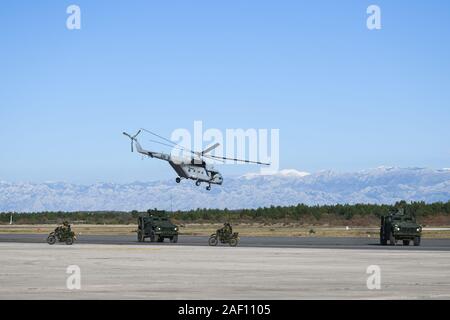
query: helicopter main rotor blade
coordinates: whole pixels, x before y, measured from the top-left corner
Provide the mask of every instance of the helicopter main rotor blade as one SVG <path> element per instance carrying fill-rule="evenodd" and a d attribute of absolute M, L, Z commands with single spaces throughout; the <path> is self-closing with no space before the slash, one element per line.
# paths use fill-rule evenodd
<path fill-rule="evenodd" d="M 204 158 L 210 159 L 215 161 L 219 161 L 225 164 L 225 160 L 219 159 L 217 159 L 212 156 L 208 155 L 205 155 L 201 157 Z"/>
<path fill-rule="evenodd" d="M 220 146 L 220 143 L 217 143 L 209 147 L 201 152 L 196 152 L 192 150 L 186 148 L 170 140 L 155 133 L 144 128 L 139 131 L 144 131 L 170 144 L 170 145 L 161 142 L 150 140 L 152 142 L 178 149 L 187 151 L 193 155 L 198 156 L 200 159 L 204 157 L 206 158 L 220 160 L 222 161 L 229 160 L 237 162 L 270 166 L 270 163 L 265 163 L 257 161 L 244 160 L 240 159 L 232 158 L 220 157 L 206 154 L 210 152 Z"/>
<path fill-rule="evenodd" d="M 233 158 L 221 157 L 209 155 L 208 158 L 212 158 L 222 160 L 229 160 L 238 162 L 242 162 L 252 164 L 256 164 L 269 166 L 272 164 L 268 163 L 265 163 L 257 161 L 244 160 L 240 159 Z"/>
<path fill-rule="evenodd" d="M 164 143 L 159 141 L 153 140 L 151 140 L 151 139 L 147 141 L 158 144 L 169 147 L 170 148 L 178 149 L 179 150 L 186 151 L 190 153 L 195 154 L 195 153 L 182 147 L 178 145 L 172 145 Z"/>
<path fill-rule="evenodd" d="M 180 149 L 184 150 L 192 154 L 196 155 L 197 153 L 178 144 L 172 141 L 157 134 L 146 129 L 142 128 L 141 130 L 150 134 L 170 144 L 170 147 L 176 147 Z M 152 140 L 150 141 L 155 142 L 161 144 L 162 144 L 161 142 L 157 142 Z"/>
<path fill-rule="evenodd" d="M 220 146 L 220 143 L 217 143 L 213 145 L 204 150 L 201 154 L 202 155 L 204 155 L 210 152 Z"/>

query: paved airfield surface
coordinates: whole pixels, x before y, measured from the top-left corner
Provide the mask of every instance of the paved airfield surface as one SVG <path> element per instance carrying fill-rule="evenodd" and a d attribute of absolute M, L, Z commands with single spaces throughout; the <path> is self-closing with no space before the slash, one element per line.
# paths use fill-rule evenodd
<path fill-rule="evenodd" d="M 450 299 L 450 251 L 363 249 L 344 250 L 324 248 L 268 247 L 241 247 L 235 248 L 180 245 L 156 245 L 78 244 L 71 246 L 59 244 L 52 246 L 42 243 L 26 243 L 0 242 L 0 299 L 241 299 L 437 299 Z M 74 265 L 79 266 L 81 274 L 81 290 L 69 290 L 66 283 L 68 279 L 67 268 Z M 381 273 L 381 286 L 379 290 L 369 290 L 367 286 L 368 277 L 367 268 L 372 265 L 378 266 Z"/>
<path fill-rule="evenodd" d="M 421 247 L 407 246 L 379 246 L 377 238 L 260 237 L 243 237 L 239 247 L 231 248 L 225 244 L 210 248 L 207 244 L 209 237 L 191 236 L 180 236 L 179 244 L 163 243 L 137 243 L 135 236 L 81 235 L 73 247 L 60 244 L 52 246 L 46 245 L 46 234 L 0 234 L 0 299 L 450 299 L 450 239 L 423 239 Z M 66 284 L 68 276 L 66 272 L 69 265 L 77 265 L 81 268 L 82 290 L 68 290 Z M 367 289 L 367 268 L 372 265 L 379 266 L 381 273 L 381 290 L 371 290 Z"/>
<path fill-rule="evenodd" d="M 378 238 L 350 238 L 330 237 L 326 238 L 312 237 L 242 237 L 239 247 L 257 247 L 280 248 L 298 248 L 347 249 L 386 250 L 415 251 L 450 251 L 450 239 L 423 239 L 420 247 L 408 246 L 402 246 L 400 240 L 398 245 L 394 247 L 388 246 L 380 246 Z M 75 243 L 82 244 L 95 244 L 136 245 L 150 246 L 161 245 L 158 243 L 150 243 L 148 239 L 143 243 L 138 243 L 135 235 L 80 235 Z M 27 234 L 0 234 L 0 243 L 4 242 L 23 243 L 45 243 L 47 235 Z M 176 246 L 208 246 L 208 237 L 194 236 L 180 236 L 179 242 Z M 166 241 L 164 246 L 175 246 Z"/>

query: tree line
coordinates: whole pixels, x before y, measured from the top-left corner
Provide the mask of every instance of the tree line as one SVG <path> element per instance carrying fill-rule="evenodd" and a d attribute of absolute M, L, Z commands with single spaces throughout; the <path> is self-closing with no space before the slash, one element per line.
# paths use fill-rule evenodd
<path fill-rule="evenodd" d="M 355 217 L 362 217 L 377 218 L 388 213 L 396 206 L 404 207 L 406 211 L 418 218 L 431 216 L 450 215 L 450 201 L 433 203 L 415 202 L 408 203 L 401 201 L 392 206 L 388 205 L 367 204 L 321 205 L 310 206 L 303 204 L 285 207 L 275 206 L 253 209 L 232 210 L 224 209 L 199 209 L 187 211 L 178 211 L 165 213 L 173 220 L 180 223 L 196 222 L 201 223 L 221 223 L 225 221 L 236 222 L 277 222 L 282 221 L 293 222 L 307 219 L 319 221 L 322 219 L 331 217 L 349 220 Z M 0 224 L 9 224 L 12 215 L 14 224 L 53 224 L 65 221 L 77 224 L 135 224 L 139 216 L 157 212 L 153 208 L 144 213 L 136 210 L 125 212 L 104 211 L 98 212 L 49 212 L 15 213 L 8 212 L 0 213 Z"/>

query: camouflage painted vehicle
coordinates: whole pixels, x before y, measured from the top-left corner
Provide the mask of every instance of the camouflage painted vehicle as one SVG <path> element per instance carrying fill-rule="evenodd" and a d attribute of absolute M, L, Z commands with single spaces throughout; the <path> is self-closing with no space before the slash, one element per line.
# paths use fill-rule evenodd
<path fill-rule="evenodd" d="M 172 223 L 168 217 L 163 214 L 159 214 L 155 215 L 151 213 L 147 216 L 142 216 L 138 218 L 138 223 L 137 238 L 138 242 L 144 242 L 146 238 L 149 238 L 151 242 L 164 242 L 165 239 L 170 239 L 170 242 L 174 243 L 178 243 L 179 227 Z"/>
<path fill-rule="evenodd" d="M 68 245 L 72 245 L 76 239 L 75 233 L 72 231 L 70 226 L 68 223 L 64 223 L 63 226 L 60 226 L 56 228 L 54 232 L 50 233 L 47 239 L 47 243 L 51 245 L 54 245 L 57 241 L 60 242 L 64 242 Z"/>
<path fill-rule="evenodd" d="M 217 246 L 220 241 L 223 244 L 227 243 L 232 247 L 236 247 L 238 244 L 240 239 L 239 237 L 239 233 L 233 233 L 231 225 L 228 223 L 226 223 L 223 228 L 219 229 L 216 233 L 211 235 L 209 241 L 209 245 L 212 246 Z"/>
<path fill-rule="evenodd" d="M 414 216 L 406 213 L 404 208 L 397 208 L 392 211 L 386 216 L 381 216 L 380 241 L 381 245 L 387 245 L 389 240 L 389 245 L 396 245 L 397 241 L 402 241 L 404 245 L 408 246 L 412 240 L 414 246 L 419 246 L 421 242 L 422 226 L 416 223 Z"/>

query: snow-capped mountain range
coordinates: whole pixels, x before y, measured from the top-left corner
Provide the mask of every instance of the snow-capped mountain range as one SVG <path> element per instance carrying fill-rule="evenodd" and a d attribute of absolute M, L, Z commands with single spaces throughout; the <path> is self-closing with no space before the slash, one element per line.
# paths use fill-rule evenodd
<path fill-rule="evenodd" d="M 125 184 L 103 183 L 88 185 L 80 185 L 60 182 L 38 183 L 12 183 L 0 181 L 0 211 L 5 212 L 74 211 L 91 211 L 112 210 L 119 211 L 146 210 L 150 208 L 185 210 L 200 208 L 225 208 L 232 209 L 295 205 L 301 203 L 311 205 L 355 203 L 364 203 L 391 204 L 399 200 L 433 202 L 450 200 L 450 169 L 379 167 L 379 168 L 349 173 L 339 173 L 331 171 L 323 171 L 312 174 L 295 170 L 283 170 L 273 175 L 249 174 L 239 177 L 225 177 L 224 186 L 214 186 L 209 193 L 204 187 L 196 187 L 192 181 L 183 181 L 179 185 L 175 183 L 175 179 L 168 181 L 138 182 Z"/>

